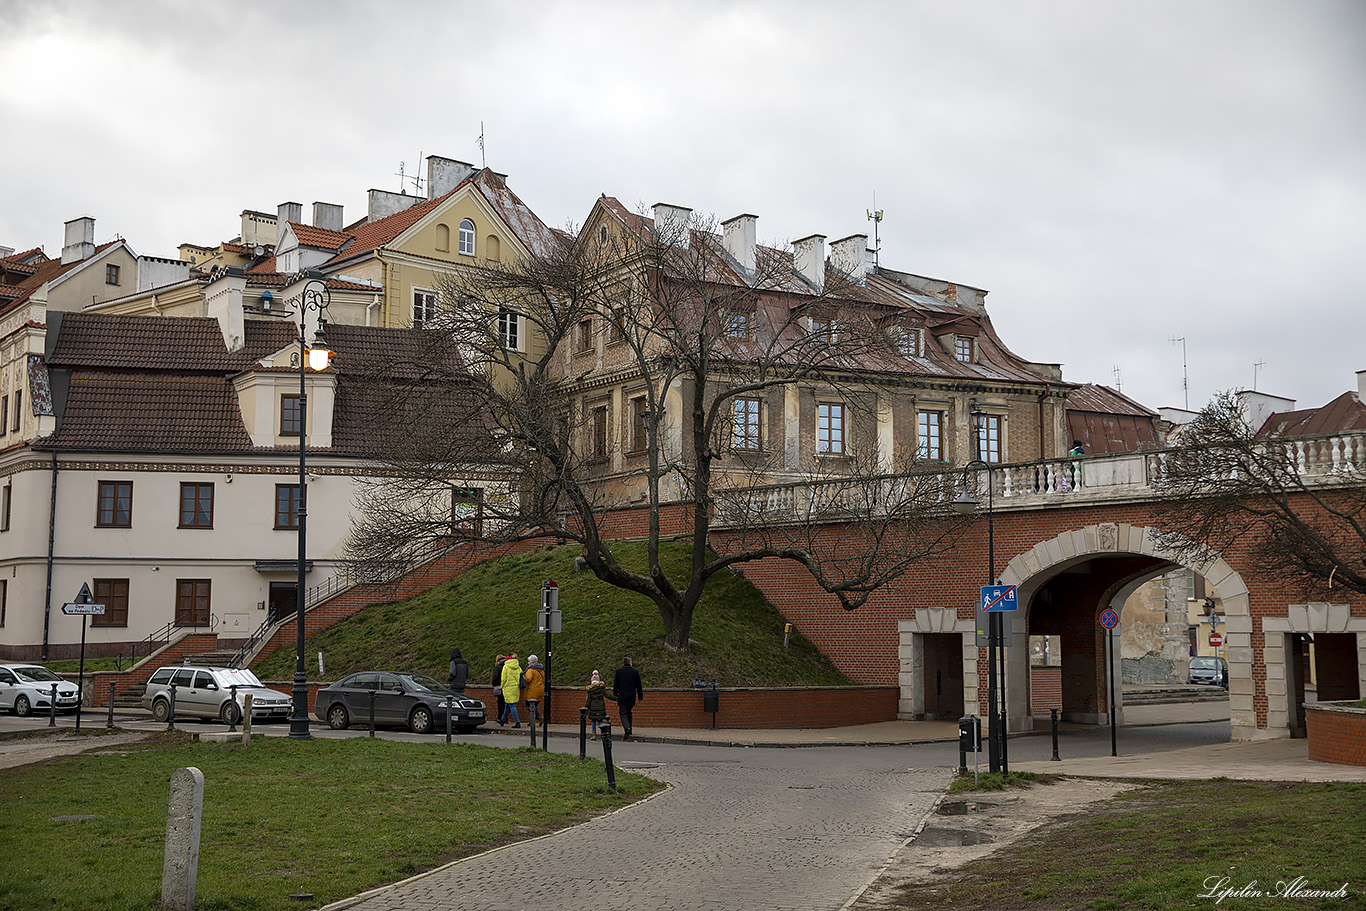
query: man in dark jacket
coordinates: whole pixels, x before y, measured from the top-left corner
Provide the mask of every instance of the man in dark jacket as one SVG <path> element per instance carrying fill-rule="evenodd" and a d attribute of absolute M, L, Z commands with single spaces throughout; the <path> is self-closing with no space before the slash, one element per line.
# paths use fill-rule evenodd
<path fill-rule="evenodd" d="M 497 723 L 501 726 L 505 725 L 507 710 L 502 688 L 502 673 L 507 656 L 500 655 L 496 656 L 493 676 L 491 682 L 496 694 L 498 712 Z"/>
<path fill-rule="evenodd" d="M 634 668 L 630 657 L 624 657 L 622 666 L 615 671 L 613 683 L 613 694 L 616 699 L 623 728 L 623 740 L 630 739 L 632 731 L 632 714 L 634 705 L 638 700 L 643 702 L 643 691 L 640 673 Z"/>
<path fill-rule="evenodd" d="M 461 649 L 453 648 L 450 653 L 450 662 L 448 674 L 448 686 L 457 693 L 464 694 L 468 679 L 468 664 L 462 656 Z"/>

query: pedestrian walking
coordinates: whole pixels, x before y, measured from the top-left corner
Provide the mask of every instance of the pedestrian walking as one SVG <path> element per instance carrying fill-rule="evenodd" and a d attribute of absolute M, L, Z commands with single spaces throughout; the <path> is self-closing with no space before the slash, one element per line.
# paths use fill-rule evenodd
<path fill-rule="evenodd" d="M 539 662 L 538 657 L 534 654 L 529 656 L 528 663 L 523 675 L 526 685 L 521 694 L 528 704 L 528 710 L 532 711 L 531 701 L 535 700 L 538 705 L 531 720 L 536 721 L 540 714 L 539 706 L 543 704 L 543 699 L 545 691 L 545 683 L 544 668 Z"/>
<path fill-rule="evenodd" d="M 448 687 L 455 692 L 463 695 L 468 681 L 468 662 L 463 658 L 460 648 L 453 648 L 450 652 L 450 661 L 448 673 Z"/>
<path fill-rule="evenodd" d="M 500 655 L 495 657 L 495 664 L 491 684 L 495 692 L 498 710 L 497 723 L 501 726 L 505 725 L 507 711 L 502 686 L 502 674 L 506 657 Z"/>
<path fill-rule="evenodd" d="M 586 692 L 586 705 L 592 728 L 592 734 L 591 739 L 596 740 L 599 722 L 607 720 L 608 716 L 605 702 L 606 698 L 616 700 L 614 695 L 608 691 L 606 683 L 601 680 L 599 670 L 593 670 Z"/>
<path fill-rule="evenodd" d="M 619 712 L 623 730 L 623 741 L 631 738 L 633 726 L 633 708 L 637 701 L 643 701 L 643 692 L 641 676 L 632 664 L 632 659 L 628 656 L 623 658 L 623 665 L 614 672 L 613 693 L 619 707 Z"/>
<path fill-rule="evenodd" d="M 522 683 L 522 668 L 515 652 L 508 655 L 503 665 L 501 686 L 502 698 L 506 706 L 506 716 L 504 720 L 511 720 L 516 728 L 521 728 L 517 707 Z"/>

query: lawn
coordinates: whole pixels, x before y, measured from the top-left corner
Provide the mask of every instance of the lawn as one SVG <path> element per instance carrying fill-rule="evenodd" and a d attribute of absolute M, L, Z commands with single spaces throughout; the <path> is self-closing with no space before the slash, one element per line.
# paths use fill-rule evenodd
<path fill-rule="evenodd" d="M 618 795 L 608 788 L 602 761 L 581 762 L 574 756 L 460 744 L 398 742 L 366 738 L 302 741 L 256 737 L 250 745 L 196 743 L 183 734 L 165 733 L 141 742 L 0 772 L 0 800 L 6 823 L 0 830 L 0 910 L 153 911 L 159 906 L 170 775 L 177 767 L 200 768 L 205 780 L 196 908 L 259 911 L 314 908 L 496 846 L 551 831 L 625 805 L 660 788 L 655 781 L 617 770 Z M 313 893 L 312 901 L 290 899 L 293 893 Z"/>

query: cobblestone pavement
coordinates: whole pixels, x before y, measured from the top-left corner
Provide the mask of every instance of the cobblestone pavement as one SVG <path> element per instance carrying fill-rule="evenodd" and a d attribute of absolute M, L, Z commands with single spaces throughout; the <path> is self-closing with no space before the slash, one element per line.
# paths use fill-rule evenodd
<path fill-rule="evenodd" d="M 637 770 L 669 782 L 672 788 L 642 802 L 566 831 L 502 848 L 328 907 L 326 911 L 436 911 L 440 909 L 495 911 L 541 907 L 559 911 L 669 908 L 678 911 L 759 911 L 839 909 L 868 883 L 888 858 L 917 827 L 948 784 L 951 770 L 895 767 L 888 751 L 867 751 L 866 761 L 822 762 L 821 751 L 754 751 L 745 751 L 743 760 L 679 761 Z"/>

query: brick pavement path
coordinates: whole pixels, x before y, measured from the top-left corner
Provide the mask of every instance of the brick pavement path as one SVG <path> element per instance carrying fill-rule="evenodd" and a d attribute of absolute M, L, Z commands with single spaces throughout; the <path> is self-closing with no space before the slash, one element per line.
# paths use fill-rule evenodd
<path fill-rule="evenodd" d="M 748 752 L 738 760 L 672 762 L 640 771 L 669 782 L 674 787 L 648 800 L 565 831 L 456 862 L 432 873 L 327 907 L 329 911 L 447 911 L 523 911 L 530 907 L 561 911 L 614 911 L 618 909 L 673 909 L 677 911 L 808 911 L 839 908 L 867 883 L 920 822 L 952 778 L 950 769 L 909 769 L 876 762 L 834 763 L 822 760 L 820 750 L 800 750 L 766 762 L 763 751 Z M 795 762 L 792 753 L 808 754 L 805 761 Z"/>

